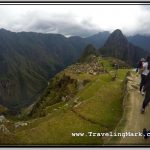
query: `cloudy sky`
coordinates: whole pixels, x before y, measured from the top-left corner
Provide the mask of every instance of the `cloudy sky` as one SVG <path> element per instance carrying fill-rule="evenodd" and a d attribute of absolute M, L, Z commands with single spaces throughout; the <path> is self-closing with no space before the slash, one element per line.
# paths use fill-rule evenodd
<path fill-rule="evenodd" d="M 5 29 L 17 32 L 24 31 L 30 31 L 46 33 L 58 33 L 62 34 L 66 36 L 78 35 L 84 37 L 92 35 L 98 32 L 105 31 L 109 31 L 111 32 L 116 29 L 121 29 L 125 35 L 146 34 L 150 35 L 150 5 L 143 5 L 145 6 L 139 5 L 0 5 L 0 28 L 5 28 Z"/>

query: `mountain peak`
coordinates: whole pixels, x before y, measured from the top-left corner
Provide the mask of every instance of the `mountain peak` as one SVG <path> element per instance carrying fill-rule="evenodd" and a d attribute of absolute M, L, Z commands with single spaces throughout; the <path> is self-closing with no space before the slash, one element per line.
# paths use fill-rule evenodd
<path fill-rule="evenodd" d="M 102 55 L 115 57 L 127 62 L 127 63 L 131 65 L 135 65 L 141 57 L 144 57 L 149 54 L 148 53 L 141 49 L 135 46 L 129 42 L 128 41 L 127 39 L 123 34 L 121 30 L 118 29 L 111 33 L 111 34 L 105 44 L 104 47 L 100 49 L 100 52 Z"/>
<path fill-rule="evenodd" d="M 97 56 L 98 54 L 98 53 L 95 48 L 92 44 L 88 44 L 90 45 L 87 45 L 83 52 L 83 53 L 80 58 L 80 59 L 78 60 L 82 62 L 87 60 L 87 58 L 88 58 L 92 55 L 93 55 Z"/>
<path fill-rule="evenodd" d="M 128 43 L 128 41 L 126 37 L 125 37 L 120 29 L 115 29 L 117 30 L 113 31 L 106 42 L 105 46 L 107 44 L 111 44 L 115 43 L 120 45 L 121 43 L 126 44 Z"/>
<path fill-rule="evenodd" d="M 83 55 L 86 54 L 87 55 L 96 54 L 96 50 L 94 46 L 92 44 L 88 44 L 90 45 L 87 45 L 83 53 Z"/>
<path fill-rule="evenodd" d="M 0 32 L 12 32 L 3 28 L 0 28 Z"/>
<path fill-rule="evenodd" d="M 122 34 L 123 35 L 122 31 L 119 29 L 117 29 L 113 31 L 113 33 L 118 34 Z"/>
<path fill-rule="evenodd" d="M 127 38 L 125 37 L 120 29 L 116 29 L 116 30 L 112 32 L 111 36 L 113 36 L 127 40 Z"/>

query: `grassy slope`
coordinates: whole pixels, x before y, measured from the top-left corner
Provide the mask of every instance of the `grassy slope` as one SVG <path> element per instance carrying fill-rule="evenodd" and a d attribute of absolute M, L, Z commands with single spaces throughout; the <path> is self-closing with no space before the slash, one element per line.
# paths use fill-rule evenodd
<path fill-rule="evenodd" d="M 123 80 L 125 77 L 127 70 L 119 70 L 119 75 L 116 81 L 112 81 L 110 75 L 106 74 L 93 76 L 85 74 L 81 74 L 73 77 L 82 78 L 90 78 L 93 82 L 88 83 L 85 88 L 80 91 L 74 98 L 82 103 L 76 107 L 71 104 L 74 102 L 69 102 L 65 106 L 64 102 L 47 108 L 47 111 L 50 110 L 50 112 L 47 116 L 37 119 L 31 120 L 31 123 L 27 127 L 23 127 L 15 131 L 14 134 L 16 137 L 16 143 L 21 144 L 41 144 L 60 145 L 64 144 L 69 145 L 100 145 L 104 142 L 102 138 L 98 137 L 87 137 L 89 136 L 81 137 L 72 137 L 71 134 L 73 132 L 84 132 L 86 133 L 90 131 L 95 132 L 104 132 L 113 130 L 120 119 L 122 115 L 122 97 L 123 93 L 122 86 Z M 58 110 L 51 111 L 55 108 Z"/>

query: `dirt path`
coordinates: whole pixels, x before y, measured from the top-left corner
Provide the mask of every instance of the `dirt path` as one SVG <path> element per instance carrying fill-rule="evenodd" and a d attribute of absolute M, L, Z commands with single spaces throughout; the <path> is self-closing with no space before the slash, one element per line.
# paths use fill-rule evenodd
<path fill-rule="evenodd" d="M 144 114 L 141 114 L 140 110 L 142 105 L 143 99 L 144 98 L 139 92 L 139 90 L 140 76 L 137 77 L 136 75 L 132 73 L 130 77 L 128 77 L 128 84 L 127 86 L 129 94 L 129 98 L 126 100 L 125 105 L 125 109 L 127 110 L 125 116 L 126 120 L 125 125 L 122 132 L 129 132 L 129 131 L 134 133 L 135 132 L 142 132 L 143 128 L 150 130 L 150 103 L 146 108 L 146 110 Z M 129 145 L 145 145 L 149 144 L 150 146 L 150 138 L 146 140 L 142 137 L 138 136 L 137 137 L 133 136 L 135 137 L 124 137 L 126 138 L 121 137 L 118 144 Z"/>

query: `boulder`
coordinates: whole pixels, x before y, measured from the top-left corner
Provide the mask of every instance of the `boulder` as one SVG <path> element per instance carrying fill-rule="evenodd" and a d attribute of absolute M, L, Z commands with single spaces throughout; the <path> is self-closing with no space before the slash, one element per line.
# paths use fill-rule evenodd
<path fill-rule="evenodd" d="M 1 126 L 0 124 L 0 132 L 3 132 L 5 134 L 9 134 L 10 132 L 3 123 Z"/>
<path fill-rule="evenodd" d="M 0 115 L 0 123 L 3 123 L 8 122 L 10 121 L 5 118 L 5 116 L 1 115 Z"/>
<path fill-rule="evenodd" d="M 61 99 L 64 103 L 66 101 L 66 97 L 63 96 Z"/>
<path fill-rule="evenodd" d="M 15 128 L 26 126 L 29 124 L 26 122 L 17 122 L 14 124 Z"/>

